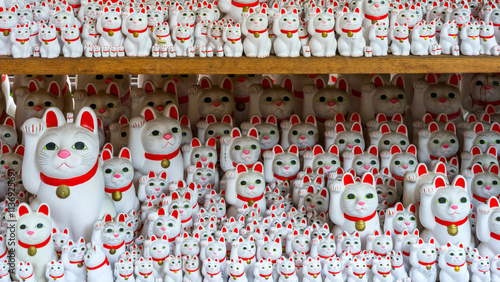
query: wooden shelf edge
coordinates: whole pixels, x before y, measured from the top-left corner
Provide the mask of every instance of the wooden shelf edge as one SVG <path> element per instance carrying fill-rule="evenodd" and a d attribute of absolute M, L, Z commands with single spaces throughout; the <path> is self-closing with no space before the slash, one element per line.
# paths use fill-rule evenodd
<path fill-rule="evenodd" d="M 291 58 L 280 58 L 273 56 L 261 59 L 244 57 L 238 58 L 217 57 L 209 58 L 188 58 L 184 57 L 172 58 L 155 58 L 151 57 L 135 58 L 131 57 L 111 58 L 62 58 L 47 59 L 35 57 L 24 59 L 15 59 L 11 57 L 0 56 L 0 73 L 7 74 L 127 74 L 265 74 L 344 74 L 401 73 L 469 73 L 500 72 L 500 58 L 489 56 L 461 56 L 442 55 L 438 56 L 413 56 L 403 57 L 399 56 L 350 58 L 337 56 L 330 58 L 305 57 Z"/>

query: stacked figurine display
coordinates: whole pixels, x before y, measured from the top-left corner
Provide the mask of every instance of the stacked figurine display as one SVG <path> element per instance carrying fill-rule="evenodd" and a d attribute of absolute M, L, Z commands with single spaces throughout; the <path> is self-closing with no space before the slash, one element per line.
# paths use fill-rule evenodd
<path fill-rule="evenodd" d="M 248 281 L 313 282 L 328 281 L 500 281 L 500 126 L 497 112 L 500 99 L 499 74 L 429 74 L 420 76 L 395 74 L 366 76 L 282 75 L 138 75 L 137 80 L 129 75 L 77 75 L 73 84 L 67 75 L 15 75 L 12 83 L 5 77 L 0 98 L 1 123 L 0 188 L 2 216 L 0 220 L 0 280 L 96 282 L 123 281 L 191 281 L 195 282 Z M 293 20 L 298 10 L 280 14 Z M 360 14 L 355 9 L 345 21 L 352 21 Z M 116 13 L 119 7 L 109 7 L 107 13 Z M 257 22 L 268 15 L 258 12 Z"/>
<path fill-rule="evenodd" d="M 494 1 L 396 0 L 272 0 L 268 1 L 230 0 L 153 1 L 73 0 L 43 0 L 39 1 L 18 0 L 1 2 L 0 11 L 0 55 L 11 55 L 16 58 L 27 58 L 31 56 L 40 56 L 44 58 L 67 57 L 121 57 L 126 56 L 181 57 L 239 57 L 243 56 L 263 58 L 273 54 L 279 57 L 331 57 L 337 55 L 354 57 L 386 56 L 390 54 L 398 56 L 447 54 L 473 56 L 481 54 L 500 56 L 499 4 Z"/>

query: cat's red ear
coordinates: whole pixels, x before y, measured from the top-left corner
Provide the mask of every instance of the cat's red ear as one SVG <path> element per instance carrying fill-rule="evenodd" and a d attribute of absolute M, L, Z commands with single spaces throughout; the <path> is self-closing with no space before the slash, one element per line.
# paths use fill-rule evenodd
<path fill-rule="evenodd" d="M 61 89 L 59 85 L 56 81 L 52 81 L 49 85 L 48 89 L 50 93 L 51 93 L 57 96 L 61 96 L 62 94 L 60 90 Z"/>
<path fill-rule="evenodd" d="M 102 161 L 106 161 L 112 158 L 112 155 L 110 151 L 106 149 L 102 151 L 101 156 Z"/>
<path fill-rule="evenodd" d="M 119 88 L 116 82 L 112 82 L 108 85 L 107 90 L 107 92 L 112 95 L 117 97 L 121 97 L 120 96 Z"/>
<path fill-rule="evenodd" d="M 57 108 L 51 108 L 47 109 L 42 119 L 46 122 L 46 124 L 47 128 L 58 127 L 66 123 L 65 120 L 64 116 L 61 111 Z"/>
<path fill-rule="evenodd" d="M 131 160 L 131 155 L 130 151 L 127 147 L 123 147 L 120 151 L 119 156 L 121 158 L 125 158 L 129 160 Z"/>
<path fill-rule="evenodd" d="M 93 95 L 97 94 L 97 90 L 94 84 L 93 83 L 89 83 L 86 87 L 87 95 Z"/>
<path fill-rule="evenodd" d="M 169 104 L 163 112 L 166 117 L 169 117 L 174 119 L 179 120 L 179 112 L 177 106 L 173 104 Z"/>
<path fill-rule="evenodd" d="M 142 113 L 142 114 L 144 117 L 146 121 L 154 120 L 156 117 L 156 115 L 154 111 L 150 108 L 145 108 Z"/>
<path fill-rule="evenodd" d="M 15 128 L 15 122 L 13 118 L 8 116 L 8 118 L 7 116 L 4 122 L 4 125 L 11 126 L 9 127 Z"/>
<path fill-rule="evenodd" d="M 97 128 L 98 130 L 97 123 L 97 119 L 94 112 L 91 108 L 87 107 L 85 107 L 80 111 L 76 120 L 76 124 L 79 126 L 89 130 L 94 133 L 97 134 Z"/>
<path fill-rule="evenodd" d="M 1 150 L 2 154 L 7 154 L 11 152 L 11 150 L 10 146 L 9 146 L 5 144 L 1 146 Z"/>
<path fill-rule="evenodd" d="M 165 84 L 164 89 L 165 91 L 171 93 L 175 95 L 177 95 L 177 86 L 175 82 L 173 81 L 169 81 Z"/>
<path fill-rule="evenodd" d="M 47 216 L 49 216 L 50 210 L 48 205 L 44 203 L 42 203 L 39 207 L 37 211 L 37 213 L 41 213 Z"/>
<path fill-rule="evenodd" d="M 227 77 L 223 79 L 221 83 L 221 88 L 223 88 L 231 92 L 233 91 L 233 83 L 231 79 L 232 78 Z"/>
<path fill-rule="evenodd" d="M 21 203 L 23 204 L 19 205 L 17 212 L 18 212 L 18 218 L 26 214 L 29 214 L 31 212 L 31 208 L 25 203 Z"/>
<path fill-rule="evenodd" d="M 253 167 L 253 171 L 256 171 L 261 173 L 262 175 L 263 171 L 263 167 L 262 163 L 258 162 L 256 163 L 255 163 Z"/>

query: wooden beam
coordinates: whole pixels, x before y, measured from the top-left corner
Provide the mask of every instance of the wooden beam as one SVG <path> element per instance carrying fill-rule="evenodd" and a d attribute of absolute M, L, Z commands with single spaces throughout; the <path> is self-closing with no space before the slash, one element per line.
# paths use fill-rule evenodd
<path fill-rule="evenodd" d="M 405 57 L 395 56 L 364 58 L 352 58 L 337 56 L 330 58 L 305 57 L 291 58 L 280 58 L 273 56 L 262 59 L 244 57 L 240 58 L 198 58 L 188 58 L 184 57 L 172 58 L 135 57 L 107 58 L 64 58 L 46 59 L 35 57 L 24 59 L 15 59 L 11 57 L 0 56 L 0 73 L 7 74 L 144 74 L 312 74 L 330 74 L 334 73 L 343 74 L 401 73 L 467 73 L 500 72 L 500 58 L 489 56 L 459 56 L 441 55 L 439 56 L 411 56 Z"/>

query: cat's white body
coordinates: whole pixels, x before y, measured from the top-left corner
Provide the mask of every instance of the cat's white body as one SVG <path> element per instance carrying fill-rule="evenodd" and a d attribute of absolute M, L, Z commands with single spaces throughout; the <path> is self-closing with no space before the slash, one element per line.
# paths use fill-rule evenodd
<path fill-rule="evenodd" d="M 15 272 L 15 276 L 18 281 L 29 282 L 37 282 L 38 280 L 34 274 L 34 270 L 33 265 L 29 262 L 20 262 L 16 264 Z"/>
<path fill-rule="evenodd" d="M 31 56 L 32 51 L 32 47 L 30 43 L 30 30 L 28 22 L 27 24 L 23 25 L 18 24 L 15 28 L 11 33 L 10 38 L 12 45 L 11 53 L 14 58 L 27 58 Z"/>
<path fill-rule="evenodd" d="M 3 32 L 0 36 L 0 55 L 11 55 L 12 43 L 10 39 L 11 38 L 11 34 L 18 23 L 18 17 L 16 12 L 18 8 L 14 6 L 8 8 L 2 7 L 0 10 L 0 14 L 3 20 L 0 23 L 0 28 Z"/>
<path fill-rule="evenodd" d="M 242 13 L 242 22 L 241 31 L 246 37 L 243 42 L 244 53 L 248 57 L 256 57 L 261 58 L 268 57 L 270 53 L 272 45 L 268 30 L 268 19 L 266 13 L 266 9 L 261 9 L 260 12 L 256 12 L 252 9 L 250 9 L 249 12 Z"/>
<path fill-rule="evenodd" d="M 345 7 L 342 12 L 337 15 L 336 31 L 340 36 L 338 40 L 338 49 L 341 56 L 358 57 L 363 56 L 364 49 L 366 44 L 365 38 L 363 37 L 362 26 L 362 14 L 359 8 L 355 8 L 351 13 L 347 7 Z"/>
<path fill-rule="evenodd" d="M 237 209 L 242 207 L 245 204 L 253 205 L 256 202 L 259 208 L 260 208 L 261 214 L 264 214 L 266 207 L 266 201 L 264 197 L 265 187 L 263 165 L 258 161 L 250 170 L 244 164 L 238 164 L 235 170 L 231 170 L 226 173 L 226 199 L 229 205 L 231 205 L 227 212 L 228 216 L 237 216 Z"/>
<path fill-rule="evenodd" d="M 115 264 L 114 273 L 115 278 L 116 278 L 115 282 L 135 282 L 134 269 L 134 264 L 132 258 L 127 258 L 129 259 L 120 259 L 120 261 Z"/>
<path fill-rule="evenodd" d="M 442 54 L 448 54 L 459 55 L 459 30 L 457 25 L 455 21 L 448 21 L 443 24 L 441 31 L 440 39 L 440 43 L 442 50 Z"/>
<path fill-rule="evenodd" d="M 48 203 L 52 211 L 51 217 L 55 226 L 68 228 L 73 239 L 83 237 L 90 241 L 93 223 L 104 214 L 108 213 L 114 216 L 116 213 L 114 205 L 109 197 L 104 192 L 104 179 L 102 169 L 98 161 L 98 139 L 97 120 L 92 109 L 84 107 L 79 113 L 73 124 L 67 124 L 61 111 L 55 108 L 49 108 L 42 119 L 33 118 L 26 121 L 22 127 L 26 148 L 23 166 L 24 175 L 29 177 L 23 177 L 23 184 L 30 193 L 38 196 L 30 205 L 36 207 L 43 202 Z M 46 163 L 39 163 L 39 154 L 43 154 Z M 56 192 L 59 185 L 65 185 L 70 184 Z M 77 178 L 83 174 L 85 177 Z"/>
<path fill-rule="evenodd" d="M 336 55 L 337 44 L 337 40 L 335 36 L 334 28 L 335 24 L 334 12 L 332 8 L 330 8 L 325 12 L 318 8 L 317 7 L 314 13 L 314 17 L 310 17 L 307 26 L 307 30 L 311 37 L 308 43 L 311 50 L 311 55 L 319 57 L 331 57 Z"/>
<path fill-rule="evenodd" d="M 64 57 L 75 58 L 81 57 L 83 53 L 83 47 L 82 42 L 80 38 L 80 33 L 79 29 L 77 25 L 67 26 L 62 29 L 62 33 L 61 38 L 63 39 L 63 43 L 62 50 Z"/>
<path fill-rule="evenodd" d="M 422 56 L 430 54 L 431 42 L 429 39 L 428 28 L 428 24 L 425 22 L 420 22 L 414 26 L 411 35 L 411 55 L 417 55 Z"/>
<path fill-rule="evenodd" d="M 179 25 L 173 29 L 174 40 L 175 56 L 181 56 L 185 57 L 190 56 L 190 52 L 193 51 L 194 53 L 194 41 L 193 34 L 192 30 L 187 23 L 184 25 L 177 24 Z"/>
<path fill-rule="evenodd" d="M 496 234 L 500 234 L 500 225 L 497 224 L 495 218 L 500 214 L 499 203 L 497 197 L 491 197 L 486 204 L 480 204 L 477 209 L 477 213 L 476 234 L 478 238 L 481 242 L 478 248 L 480 254 L 484 256 L 488 256 L 492 258 L 496 256 L 496 254 L 500 252 L 498 241 L 499 236 Z"/>
<path fill-rule="evenodd" d="M 43 58 L 55 58 L 59 56 L 61 51 L 60 43 L 57 38 L 57 32 L 54 25 L 47 26 L 43 24 L 39 33 L 39 38 L 41 42 L 40 51 L 40 56 Z"/>
<path fill-rule="evenodd" d="M 298 57 L 301 49 L 301 44 L 298 31 L 300 24 L 298 12 L 295 8 L 289 12 L 284 9 L 282 9 L 279 16 L 273 21 L 273 31 L 276 36 L 276 38 L 273 43 L 273 49 L 275 53 L 278 57 Z"/>
<path fill-rule="evenodd" d="M 407 24 L 405 23 L 401 25 L 399 23 L 395 23 L 395 25 L 391 27 L 389 34 L 391 41 L 391 51 L 393 55 L 400 56 L 409 56 L 411 48 L 409 36 L 410 34 Z"/>
<path fill-rule="evenodd" d="M 243 53 L 242 33 L 241 32 L 240 25 L 239 23 L 235 25 L 228 24 L 228 26 L 224 29 L 223 33 L 222 38 L 225 43 L 223 48 L 225 57 L 241 57 Z"/>
<path fill-rule="evenodd" d="M 67 244 L 62 247 L 61 252 L 61 258 L 60 258 L 63 263 L 65 271 L 65 275 L 68 281 L 79 281 L 77 282 L 85 281 L 86 275 L 86 268 L 84 262 L 84 257 L 87 249 L 83 238 L 81 238 L 74 242 L 71 240 L 67 242 Z"/>
<path fill-rule="evenodd" d="M 92 240 L 93 244 L 96 244 L 102 247 L 102 251 L 103 250 L 112 269 L 114 268 L 115 263 L 119 260 L 120 256 L 124 253 L 126 249 L 125 242 L 125 214 L 118 214 L 118 217 L 114 219 L 108 214 L 103 217 L 102 220 L 97 220 L 93 227 Z"/>
<path fill-rule="evenodd" d="M 131 9 L 128 17 L 124 18 L 124 24 L 122 24 L 122 32 L 126 37 L 123 43 L 125 50 L 126 56 L 136 56 L 140 57 L 149 56 L 151 51 L 152 43 L 150 35 L 150 28 L 148 28 L 148 23 L 147 18 L 146 11 L 144 8 L 136 11 Z"/>
<path fill-rule="evenodd" d="M 30 262 L 33 267 L 33 277 L 38 281 L 47 281 L 45 275 L 46 265 L 52 260 L 57 259 L 57 256 L 54 250 L 53 242 L 51 237 L 52 231 L 49 206 L 45 204 L 41 204 L 36 212 L 33 212 L 25 202 L 18 207 L 16 216 L 17 222 L 16 237 L 17 241 L 15 245 L 15 259 L 18 263 L 21 261 Z M 39 228 L 39 224 L 43 224 L 43 228 Z"/>
<path fill-rule="evenodd" d="M 410 256 L 410 260 L 411 268 L 409 275 L 412 281 L 436 281 L 437 275 L 437 262 L 436 264 L 437 255 L 436 248 L 434 244 L 434 239 L 431 238 L 428 243 L 424 243 L 423 239 L 419 239 L 418 243 L 411 246 Z"/>
<path fill-rule="evenodd" d="M 153 263 L 152 258 L 148 258 L 146 259 L 142 257 L 141 257 L 133 263 L 135 264 L 134 272 L 136 276 L 136 281 L 141 282 L 152 282 L 156 280 L 154 275 L 153 274 Z"/>
<path fill-rule="evenodd" d="M 479 25 L 477 22 L 473 23 L 470 22 L 463 25 L 460 32 L 460 37 L 461 41 L 460 50 L 462 54 L 468 56 L 475 55 L 475 56 L 479 55 L 481 51 L 480 34 Z"/>
<path fill-rule="evenodd" d="M 396 280 L 396 278 L 392 273 L 393 269 L 392 268 L 390 257 L 388 255 L 384 257 L 378 255 L 378 258 L 373 260 L 372 273 L 373 271 L 373 282 L 391 282 Z"/>
<path fill-rule="evenodd" d="M 65 274 L 65 270 L 62 262 L 60 261 L 54 261 L 54 260 L 49 263 L 48 263 L 46 267 L 46 271 L 45 275 L 48 281 L 52 282 L 56 281 L 63 282 L 69 282 Z"/>
<path fill-rule="evenodd" d="M 470 280 L 472 282 L 492 281 L 491 280 L 490 261 L 488 256 L 483 257 L 479 256 L 474 259 L 472 263 L 470 273 L 471 271 Z"/>
<path fill-rule="evenodd" d="M 286 257 L 281 257 L 277 262 L 277 266 L 274 266 L 278 268 L 279 277 L 278 281 L 281 282 L 299 282 L 299 278 L 298 276 L 296 267 L 294 263 L 294 259 L 291 257 L 288 259 L 284 258 Z"/>
<path fill-rule="evenodd" d="M 388 24 L 384 23 L 377 23 L 371 26 L 368 37 L 370 41 L 369 45 L 372 49 L 372 56 L 387 56 L 388 48 Z"/>
<path fill-rule="evenodd" d="M 221 273 L 221 269 L 220 264 L 218 260 L 213 260 L 209 258 L 207 260 L 203 261 L 202 272 L 204 279 L 203 281 L 210 282 L 223 282 L 223 279 Z"/>
<path fill-rule="evenodd" d="M 439 281 L 446 282 L 469 282 L 469 272 L 467 269 L 465 251 L 462 244 L 454 245 L 447 243 L 446 245 L 442 245 L 439 251 L 438 265 L 440 266 Z"/>
<path fill-rule="evenodd" d="M 344 282 L 345 280 L 344 281 L 342 270 L 346 268 L 342 265 L 339 257 L 332 257 L 325 261 L 325 263 L 323 267 L 323 271 L 325 280 L 323 281 L 328 282 Z"/>
<path fill-rule="evenodd" d="M 121 10 L 119 6 L 116 9 L 112 10 L 107 7 L 103 7 L 103 14 L 97 18 L 96 31 L 101 34 L 99 39 L 98 44 L 101 48 L 105 47 L 116 46 L 123 46 L 124 36 L 122 30 Z"/>

